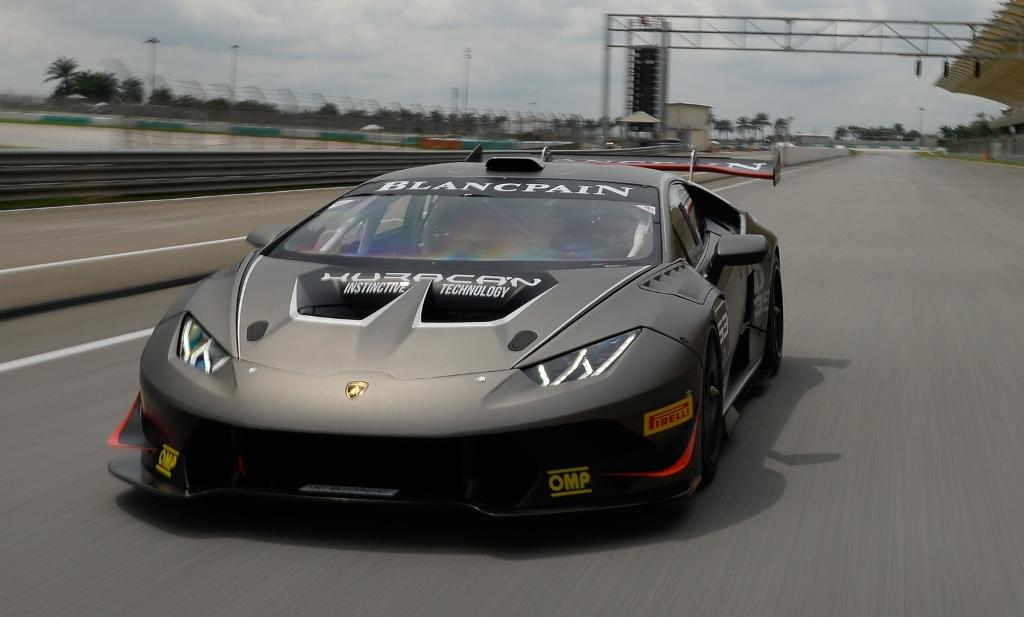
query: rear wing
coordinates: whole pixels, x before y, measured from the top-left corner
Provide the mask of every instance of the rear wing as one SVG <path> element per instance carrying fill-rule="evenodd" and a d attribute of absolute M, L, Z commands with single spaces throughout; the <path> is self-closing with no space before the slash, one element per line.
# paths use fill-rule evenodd
<path fill-rule="evenodd" d="M 771 179 L 774 185 L 779 184 L 782 168 L 780 154 L 777 150 L 771 160 L 766 160 L 703 155 L 699 157 L 694 151 L 687 156 L 656 155 L 644 156 L 625 154 L 608 154 L 603 151 L 563 153 L 553 152 L 545 148 L 541 153 L 529 152 L 494 152 L 486 153 L 478 146 L 465 161 L 483 162 L 498 157 L 515 157 L 516 155 L 540 158 L 538 163 L 549 161 L 594 164 L 611 164 L 641 167 L 664 171 L 679 172 L 693 172 L 706 172 L 761 179 Z"/>

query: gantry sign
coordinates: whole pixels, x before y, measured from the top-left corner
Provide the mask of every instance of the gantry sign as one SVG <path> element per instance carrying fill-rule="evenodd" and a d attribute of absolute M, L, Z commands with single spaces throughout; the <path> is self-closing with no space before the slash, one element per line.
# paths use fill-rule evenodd
<path fill-rule="evenodd" d="M 1024 31 L 1006 30 L 992 35 L 998 45 L 979 47 L 973 45 L 987 24 L 983 22 L 849 19 L 835 18 L 717 16 L 697 15 L 606 14 L 602 92 L 602 123 L 607 138 L 610 97 L 610 66 L 612 49 L 623 48 L 628 50 L 627 75 L 635 83 L 627 85 L 627 113 L 638 110 L 649 112 L 664 123 L 668 88 L 668 57 L 671 50 L 701 50 L 882 55 L 918 58 L 973 58 L 978 71 L 985 60 L 1024 59 Z M 655 73 L 654 87 L 641 89 L 637 86 L 636 77 Z M 653 72 L 644 66 L 660 62 Z M 658 99 L 646 110 L 652 94 Z"/>

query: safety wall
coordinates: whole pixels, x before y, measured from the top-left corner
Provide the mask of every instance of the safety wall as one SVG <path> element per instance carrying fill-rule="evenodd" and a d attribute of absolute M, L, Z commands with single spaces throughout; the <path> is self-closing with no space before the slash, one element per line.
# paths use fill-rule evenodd
<path fill-rule="evenodd" d="M 791 146 L 781 148 L 783 166 L 792 166 L 817 161 L 843 157 L 850 155 L 850 150 L 843 148 L 806 147 Z"/>

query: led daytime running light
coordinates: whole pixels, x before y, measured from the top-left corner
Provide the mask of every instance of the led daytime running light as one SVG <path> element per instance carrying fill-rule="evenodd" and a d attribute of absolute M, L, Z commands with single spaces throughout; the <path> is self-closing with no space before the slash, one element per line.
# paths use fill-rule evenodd
<path fill-rule="evenodd" d="M 585 379 L 603 374 L 615 363 L 638 336 L 639 329 L 627 333 L 621 334 L 525 369 L 526 374 L 542 387 L 552 386 Z"/>
<path fill-rule="evenodd" d="M 179 336 L 177 355 L 187 364 L 208 374 L 214 372 L 227 362 L 228 356 L 224 351 L 193 317 L 187 316 L 183 324 Z"/>

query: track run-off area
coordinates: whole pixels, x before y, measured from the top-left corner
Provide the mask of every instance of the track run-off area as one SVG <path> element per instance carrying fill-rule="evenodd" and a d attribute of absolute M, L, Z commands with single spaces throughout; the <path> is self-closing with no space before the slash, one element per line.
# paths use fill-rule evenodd
<path fill-rule="evenodd" d="M 784 360 L 778 376 L 740 401 L 741 419 L 725 448 L 716 484 L 683 502 L 617 512 L 505 521 L 458 510 L 337 506 L 251 499 L 177 503 L 138 494 L 108 475 L 105 463 L 116 454 L 104 444 L 137 390 L 138 360 L 145 334 L 180 289 L 169 289 L 0 320 L 0 609 L 0 615 L 526 615 L 719 615 L 724 616 L 1021 615 L 1024 597 L 1024 168 L 873 153 L 793 168 L 777 188 L 766 182 L 716 183 L 713 187 L 776 231 L 781 241 L 786 316 Z M 195 242 L 242 236 L 228 202 L 201 209 L 185 201 L 118 205 L 129 219 L 151 207 L 150 236 L 124 242 L 83 208 L 49 210 L 32 243 L 39 260 L 8 260 L 0 269 L 89 256 L 59 243 L 45 251 L 47 238 L 114 234 L 99 255 L 180 243 L 173 230 L 193 226 Z M 330 190 L 254 196 L 253 224 L 284 214 L 293 221 L 328 201 Z"/>

